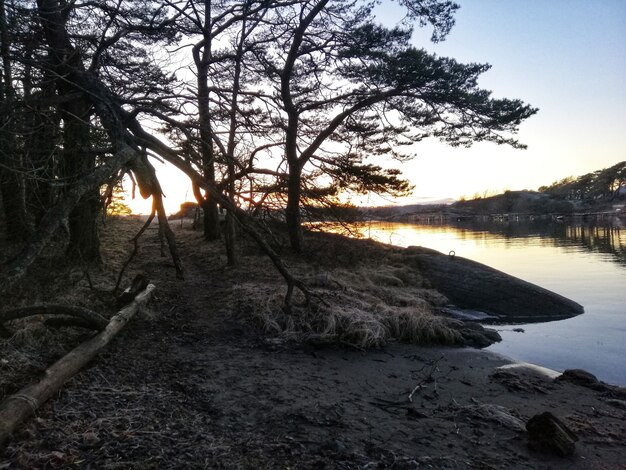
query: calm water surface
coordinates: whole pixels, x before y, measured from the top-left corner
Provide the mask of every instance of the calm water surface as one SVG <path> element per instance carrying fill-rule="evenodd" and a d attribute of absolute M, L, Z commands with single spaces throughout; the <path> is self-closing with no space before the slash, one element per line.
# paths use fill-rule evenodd
<path fill-rule="evenodd" d="M 357 229 L 365 236 L 386 243 L 402 246 L 419 245 L 447 253 L 454 249 L 456 255 L 475 260 L 549 289 L 576 301 L 584 306 L 586 313 L 574 318 L 553 322 L 518 325 L 496 325 L 504 341 L 487 349 L 521 360 L 561 371 L 568 368 L 582 368 L 611 383 L 626 385 L 626 223 L 618 219 L 593 223 L 538 221 L 515 222 L 473 221 L 459 222 L 452 225 L 425 225 L 373 222 L 362 225 Z M 522 326 L 524 333 L 511 331 Z"/>

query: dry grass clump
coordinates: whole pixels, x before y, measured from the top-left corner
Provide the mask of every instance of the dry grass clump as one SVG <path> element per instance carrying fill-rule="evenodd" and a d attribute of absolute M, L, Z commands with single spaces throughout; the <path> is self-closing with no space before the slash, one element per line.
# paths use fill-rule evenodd
<path fill-rule="evenodd" d="M 431 344 L 450 345 L 457 344 L 461 341 L 461 337 L 458 331 L 452 328 L 449 320 L 443 317 L 432 314 L 432 312 L 424 312 L 420 314 L 416 314 L 408 309 L 394 309 L 385 317 L 387 326 L 392 337 L 402 341 L 417 344 Z"/>
<path fill-rule="evenodd" d="M 311 275 L 308 283 L 323 300 L 314 302 L 311 306 L 295 306 L 289 314 L 282 309 L 284 286 L 272 283 L 243 283 L 234 287 L 233 297 L 239 299 L 238 311 L 253 318 L 266 333 L 298 341 L 333 342 L 345 343 L 362 348 L 376 347 L 394 340 L 422 344 L 458 344 L 462 337 L 451 325 L 448 319 L 434 315 L 432 299 L 444 298 L 422 288 L 405 285 L 404 279 L 411 280 L 416 274 L 407 272 L 411 267 L 379 264 L 374 269 L 372 265 L 364 265 L 355 270 L 336 269 L 332 272 L 323 271 Z"/>
<path fill-rule="evenodd" d="M 424 344 L 458 344 L 461 340 L 461 334 L 454 329 L 449 319 L 434 315 L 434 308 L 447 300 L 437 292 L 424 288 L 424 281 L 418 270 L 402 258 L 402 250 L 366 240 L 356 240 L 330 234 L 314 234 L 307 241 L 307 257 L 290 259 L 292 270 L 320 297 L 309 306 L 294 306 L 289 314 L 282 309 L 285 288 L 280 280 L 257 277 L 234 287 L 233 297 L 238 299 L 237 310 L 255 321 L 266 333 L 300 341 L 332 342 L 347 343 L 361 348 L 376 347 L 393 340 Z"/>

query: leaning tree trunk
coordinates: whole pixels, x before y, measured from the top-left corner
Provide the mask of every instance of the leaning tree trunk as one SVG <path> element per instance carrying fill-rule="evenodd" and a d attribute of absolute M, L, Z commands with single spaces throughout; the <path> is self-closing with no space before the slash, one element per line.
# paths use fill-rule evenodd
<path fill-rule="evenodd" d="M 300 207 L 301 185 L 301 167 L 297 164 L 293 165 L 289 164 L 288 193 L 288 197 L 286 210 L 285 214 L 288 234 L 290 240 L 291 248 L 297 253 L 301 252 L 303 243 L 303 237 L 301 223 Z"/>

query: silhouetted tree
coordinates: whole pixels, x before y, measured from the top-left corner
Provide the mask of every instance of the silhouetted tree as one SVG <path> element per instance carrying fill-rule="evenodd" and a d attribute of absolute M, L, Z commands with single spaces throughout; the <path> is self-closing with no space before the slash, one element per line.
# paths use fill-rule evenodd
<path fill-rule="evenodd" d="M 586 199 L 591 200 L 613 200 L 620 194 L 620 190 L 626 185 L 626 161 L 622 161 L 608 168 L 589 173 L 576 177 L 571 176 L 555 182 L 548 186 L 539 187 L 539 191 L 547 193 L 554 197 L 582 201 Z"/>
<path fill-rule="evenodd" d="M 504 134 L 516 131 L 520 123 L 537 111 L 518 100 L 492 99 L 489 92 L 478 87 L 477 78 L 490 67 L 483 64 L 461 64 L 452 59 L 437 57 L 409 45 L 411 26 L 386 28 L 376 23 L 371 4 L 364 2 L 318 0 L 297 2 L 281 10 L 272 20 L 266 49 L 256 57 L 263 64 L 268 86 L 274 89 L 274 122 L 284 133 L 286 162 L 288 167 L 286 218 L 292 248 L 298 252 L 302 246 L 301 221 L 301 204 L 304 182 L 315 176 L 331 175 L 348 186 L 369 190 L 406 191 L 407 185 L 399 181 L 396 173 L 383 171 L 380 166 L 362 163 L 370 156 L 389 154 L 400 159 L 408 158 L 398 149 L 433 135 L 454 146 L 467 146 L 476 141 L 488 141 L 520 147 L 524 146 Z M 432 0 L 407 0 L 401 2 L 409 18 L 434 27 L 433 40 L 443 39 L 453 24 L 453 13 L 457 7 L 453 2 Z M 307 167 L 314 170 L 307 175 Z"/>
<path fill-rule="evenodd" d="M 168 118 L 169 129 L 175 136 L 172 140 L 187 151 L 189 159 L 204 176 L 207 182 L 223 191 L 234 205 L 238 205 L 245 185 L 252 193 L 254 176 L 259 173 L 269 174 L 274 172 L 257 168 L 256 157 L 274 145 L 268 137 L 266 118 L 255 102 L 262 94 L 252 88 L 260 79 L 258 71 L 246 63 L 253 62 L 251 51 L 258 47 L 257 30 L 265 28 L 263 20 L 269 10 L 279 8 L 283 2 L 279 1 L 255 3 L 241 0 L 218 2 L 203 0 L 184 3 L 181 7 L 176 1 L 168 3 L 181 14 L 176 26 L 190 39 L 195 81 L 185 88 L 194 92 L 193 99 L 184 103 L 181 109 L 188 109 L 185 122 Z M 194 196 L 203 209 L 205 238 L 209 240 L 219 238 L 220 232 L 217 215 L 217 205 L 208 192 L 202 193 L 198 185 L 193 184 Z M 234 239 L 234 221 L 227 210 L 226 223 L 226 245 L 229 264 L 235 264 Z"/>

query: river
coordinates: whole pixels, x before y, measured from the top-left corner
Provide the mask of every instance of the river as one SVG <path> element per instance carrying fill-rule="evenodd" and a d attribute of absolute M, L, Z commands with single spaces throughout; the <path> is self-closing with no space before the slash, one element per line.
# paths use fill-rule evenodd
<path fill-rule="evenodd" d="M 626 221 L 615 218 L 610 220 L 576 221 L 497 221 L 465 220 L 446 225 L 438 224 L 430 225 L 403 223 L 369 222 L 360 225 L 356 230 L 366 237 L 398 246 L 419 245 L 447 253 L 452 250 L 459 256 L 470 258 L 549 289 L 574 300 L 584 306 L 585 313 L 576 317 L 559 321 L 519 325 L 496 325 L 504 341 L 487 348 L 492 351 L 523 361 L 533 363 L 559 371 L 570 368 L 580 368 L 590 371 L 600 379 L 615 384 L 626 385 Z M 513 329 L 523 328 L 523 333 Z"/>

